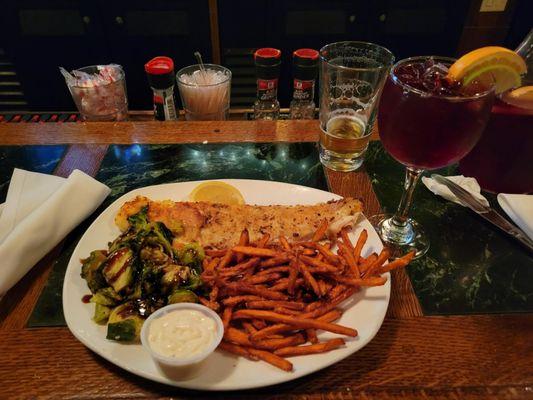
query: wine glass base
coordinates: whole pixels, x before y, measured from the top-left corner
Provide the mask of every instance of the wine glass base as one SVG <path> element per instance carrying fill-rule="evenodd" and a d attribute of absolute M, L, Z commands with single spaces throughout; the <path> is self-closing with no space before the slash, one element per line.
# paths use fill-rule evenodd
<path fill-rule="evenodd" d="M 391 222 L 392 214 L 379 214 L 373 216 L 368 219 L 373 226 L 384 243 L 389 250 L 392 257 L 396 258 L 402 256 L 411 251 L 415 251 L 415 259 L 421 257 L 428 251 L 430 244 L 429 239 L 425 233 L 421 225 L 409 218 L 406 225 L 403 229 L 397 229 L 397 227 L 391 227 Z"/>

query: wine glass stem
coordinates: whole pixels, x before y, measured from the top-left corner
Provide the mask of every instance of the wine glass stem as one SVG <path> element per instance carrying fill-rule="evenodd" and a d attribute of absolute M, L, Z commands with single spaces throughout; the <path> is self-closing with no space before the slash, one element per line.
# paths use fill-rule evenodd
<path fill-rule="evenodd" d="M 422 169 L 416 169 L 411 167 L 407 167 L 405 176 L 404 191 L 400 203 L 396 212 L 392 218 L 392 224 L 399 228 L 405 228 L 408 224 L 408 215 L 410 207 L 412 203 L 413 198 L 413 194 L 417 183 L 423 171 Z"/>

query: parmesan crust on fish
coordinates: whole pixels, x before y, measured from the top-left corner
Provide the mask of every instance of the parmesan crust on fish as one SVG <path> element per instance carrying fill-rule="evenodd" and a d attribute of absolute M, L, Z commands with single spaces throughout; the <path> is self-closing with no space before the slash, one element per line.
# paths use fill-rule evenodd
<path fill-rule="evenodd" d="M 330 234 L 334 235 L 345 226 L 354 225 L 362 209 L 362 203 L 358 200 L 349 198 L 312 205 L 283 206 L 279 205 L 262 206 L 252 205 L 229 205 L 201 202 L 175 202 L 170 200 L 158 201 L 153 201 L 145 197 L 139 196 L 122 206 L 115 218 L 116 225 L 124 232 L 129 226 L 128 217 L 137 213 L 144 207 L 148 205 L 148 217 L 150 221 L 163 223 L 172 231 L 177 233 L 183 229 L 183 233 L 178 237 L 178 241 L 184 243 L 195 241 L 206 247 L 223 248 L 237 244 L 242 230 L 248 229 L 251 242 L 256 241 L 265 234 L 269 234 L 274 241 L 282 234 L 290 240 L 302 240 L 309 239 L 324 219 L 328 220 L 330 228 Z"/>

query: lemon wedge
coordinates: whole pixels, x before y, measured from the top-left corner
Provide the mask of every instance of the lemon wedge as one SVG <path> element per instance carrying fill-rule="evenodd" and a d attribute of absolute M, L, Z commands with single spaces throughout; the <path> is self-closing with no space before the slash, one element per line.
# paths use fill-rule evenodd
<path fill-rule="evenodd" d="M 196 202 L 201 201 L 233 205 L 244 204 L 244 198 L 238 189 L 231 185 L 220 181 L 206 181 L 195 187 L 189 196 L 190 201 Z"/>
<path fill-rule="evenodd" d="M 494 80 L 496 95 L 521 85 L 521 75 L 528 71 L 525 62 L 518 54 L 511 50 L 502 47 L 494 46 L 488 46 L 471 51 L 460 58 L 449 68 L 448 77 L 453 80 L 462 82 L 463 85 L 467 85 L 476 80 L 483 81 L 488 77 Z"/>

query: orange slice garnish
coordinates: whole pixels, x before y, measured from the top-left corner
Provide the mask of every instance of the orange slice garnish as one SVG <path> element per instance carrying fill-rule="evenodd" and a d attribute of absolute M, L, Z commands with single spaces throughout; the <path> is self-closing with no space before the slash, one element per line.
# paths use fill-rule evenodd
<path fill-rule="evenodd" d="M 513 90 L 502 95 L 502 100 L 507 103 L 517 107 L 533 110 L 533 86 L 526 86 Z"/>
<path fill-rule="evenodd" d="M 471 51 L 460 58 L 449 68 L 448 77 L 465 85 L 478 81 L 484 82 L 491 78 L 494 82 L 496 95 L 498 94 L 521 85 L 521 75 L 528 71 L 525 62 L 518 54 L 511 50 L 502 47 L 494 46 L 488 46 Z"/>

